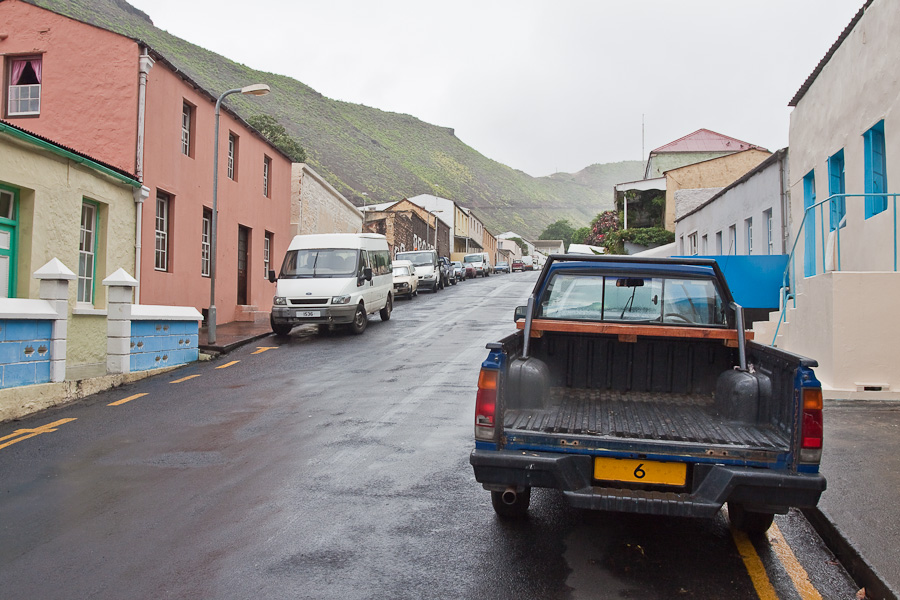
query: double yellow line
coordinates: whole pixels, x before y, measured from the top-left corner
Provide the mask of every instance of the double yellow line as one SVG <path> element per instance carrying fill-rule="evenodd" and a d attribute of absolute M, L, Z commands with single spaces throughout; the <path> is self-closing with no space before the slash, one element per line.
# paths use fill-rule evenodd
<path fill-rule="evenodd" d="M 798 594 L 802 600 L 822 600 L 822 597 L 810 581 L 808 574 L 796 557 L 777 525 L 773 523 L 767 534 L 767 539 L 774 553 L 791 579 Z M 733 538 L 760 600 L 778 600 L 778 596 L 767 574 L 765 567 L 754 546 L 745 533 L 732 527 L 731 530 Z"/>
<path fill-rule="evenodd" d="M 13 433 L 0 438 L 0 450 L 14 444 L 39 435 L 56 431 L 58 426 L 77 420 L 74 418 L 63 419 L 35 428 L 17 430 Z"/>

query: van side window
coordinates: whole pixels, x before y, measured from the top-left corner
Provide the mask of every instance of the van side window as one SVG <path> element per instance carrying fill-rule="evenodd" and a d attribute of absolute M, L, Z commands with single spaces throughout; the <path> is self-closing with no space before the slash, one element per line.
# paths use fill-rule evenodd
<path fill-rule="evenodd" d="M 368 264 L 367 257 L 367 251 L 363 250 L 359 250 L 359 256 L 358 277 L 362 277 L 364 274 L 364 270 Z"/>

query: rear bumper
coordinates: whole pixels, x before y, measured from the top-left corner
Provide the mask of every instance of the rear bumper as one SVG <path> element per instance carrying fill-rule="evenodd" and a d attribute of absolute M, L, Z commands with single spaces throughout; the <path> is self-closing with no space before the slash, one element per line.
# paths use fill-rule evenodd
<path fill-rule="evenodd" d="M 826 486 L 825 478 L 819 474 L 797 474 L 758 468 L 705 464 L 692 464 L 688 484 L 683 488 L 657 489 L 629 489 L 622 487 L 604 487 L 593 479 L 593 457 L 589 455 L 539 452 L 475 450 L 469 455 L 476 479 L 488 489 L 501 490 L 509 486 L 524 487 L 541 487 L 561 490 L 572 506 L 590 509 L 678 516 L 713 517 L 725 502 L 738 502 L 753 510 L 783 514 L 791 507 L 807 508 L 815 506 Z"/>
<path fill-rule="evenodd" d="M 271 316 L 273 322 L 279 324 L 289 324 L 293 325 L 308 324 L 346 324 L 352 322 L 357 308 L 357 304 L 350 304 L 339 306 L 311 306 L 306 308 L 273 306 Z M 320 317 L 300 317 L 296 316 L 299 312 L 308 310 L 319 311 Z"/>

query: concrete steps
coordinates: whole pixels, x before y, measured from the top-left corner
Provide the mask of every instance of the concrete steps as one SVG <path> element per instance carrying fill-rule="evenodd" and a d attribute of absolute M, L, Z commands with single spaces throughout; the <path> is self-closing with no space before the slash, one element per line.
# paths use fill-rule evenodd
<path fill-rule="evenodd" d="M 256 305 L 238 305 L 235 312 L 235 321 L 243 322 L 262 323 L 266 323 L 269 321 L 270 313 L 269 311 L 261 311 Z"/>

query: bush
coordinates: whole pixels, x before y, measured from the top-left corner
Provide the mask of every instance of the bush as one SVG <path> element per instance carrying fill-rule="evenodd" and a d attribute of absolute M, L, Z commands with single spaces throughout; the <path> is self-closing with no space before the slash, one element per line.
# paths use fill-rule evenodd
<path fill-rule="evenodd" d="M 626 241 L 645 246 L 656 246 L 670 243 L 675 240 L 675 233 L 660 227 L 652 228 L 639 228 L 616 231 L 611 233 L 607 236 L 605 245 L 608 254 L 625 254 L 625 249 L 624 244 Z"/>

